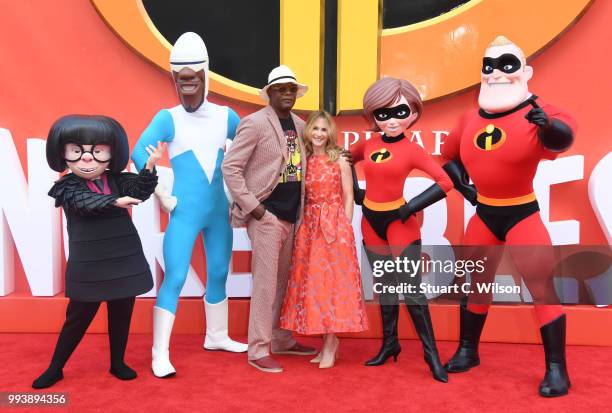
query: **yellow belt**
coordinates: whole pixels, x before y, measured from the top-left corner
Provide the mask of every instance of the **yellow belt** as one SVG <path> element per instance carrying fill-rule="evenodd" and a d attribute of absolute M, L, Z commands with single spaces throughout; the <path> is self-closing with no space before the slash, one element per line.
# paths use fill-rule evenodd
<path fill-rule="evenodd" d="M 366 198 L 363 202 L 363 205 L 367 208 L 373 211 L 388 211 L 397 209 L 406 203 L 403 197 L 395 201 L 385 202 L 375 202 L 370 200 Z"/>
<path fill-rule="evenodd" d="M 491 198 L 483 196 L 479 192 L 477 195 L 477 201 L 480 203 L 491 206 L 511 206 L 525 204 L 536 200 L 536 196 L 534 192 L 523 196 L 511 198 Z"/>

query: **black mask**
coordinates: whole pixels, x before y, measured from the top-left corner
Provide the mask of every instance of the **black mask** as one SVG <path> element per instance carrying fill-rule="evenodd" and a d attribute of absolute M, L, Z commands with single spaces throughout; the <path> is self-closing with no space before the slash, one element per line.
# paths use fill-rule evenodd
<path fill-rule="evenodd" d="M 496 69 L 509 74 L 515 72 L 521 68 L 521 60 L 517 56 L 507 53 L 502 55 L 497 58 L 485 57 L 483 58 L 482 73 L 485 74 L 491 74 Z"/>
<path fill-rule="evenodd" d="M 402 104 L 397 106 L 389 108 L 383 108 L 377 109 L 373 111 L 374 118 L 379 121 L 386 121 L 392 118 L 399 119 L 404 119 L 410 116 L 411 112 L 410 107 L 406 104 Z"/>

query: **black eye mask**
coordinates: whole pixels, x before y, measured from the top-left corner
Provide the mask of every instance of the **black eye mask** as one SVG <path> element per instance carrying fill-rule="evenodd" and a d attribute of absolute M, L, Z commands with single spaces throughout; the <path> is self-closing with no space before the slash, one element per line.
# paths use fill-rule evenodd
<path fill-rule="evenodd" d="M 374 118 L 379 121 L 386 121 L 392 118 L 399 119 L 404 119 L 410 116 L 411 112 L 410 107 L 406 104 L 402 104 L 397 106 L 389 108 L 383 108 L 377 109 L 373 111 Z"/>
<path fill-rule="evenodd" d="M 497 58 L 485 57 L 483 58 L 482 73 L 485 74 L 491 74 L 496 69 L 509 74 L 515 72 L 521 68 L 521 60 L 517 56 L 507 53 L 502 55 Z"/>

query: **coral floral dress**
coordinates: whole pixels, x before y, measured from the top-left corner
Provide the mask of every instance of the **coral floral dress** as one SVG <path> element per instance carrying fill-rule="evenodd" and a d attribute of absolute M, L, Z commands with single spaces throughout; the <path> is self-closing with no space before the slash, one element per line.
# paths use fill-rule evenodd
<path fill-rule="evenodd" d="M 303 334 L 320 334 L 340 332 L 357 332 L 366 330 L 368 326 L 362 294 L 361 277 L 356 254 L 355 240 L 351 224 L 344 211 L 340 167 L 338 162 L 330 162 L 327 155 L 309 156 L 305 181 L 305 194 L 304 217 L 296 235 L 287 290 L 280 318 L 280 327 Z"/>

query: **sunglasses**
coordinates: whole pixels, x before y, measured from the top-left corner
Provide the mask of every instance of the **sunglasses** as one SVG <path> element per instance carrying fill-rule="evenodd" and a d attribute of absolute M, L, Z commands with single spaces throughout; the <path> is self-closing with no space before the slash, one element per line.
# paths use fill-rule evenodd
<path fill-rule="evenodd" d="M 374 118 L 379 121 L 386 121 L 392 118 L 399 119 L 403 119 L 407 118 L 411 115 L 411 111 L 410 107 L 406 104 L 402 104 L 397 106 L 389 108 L 380 108 L 373 111 Z"/>
<path fill-rule="evenodd" d="M 269 89 L 275 92 L 282 94 L 288 93 L 295 94 L 297 93 L 299 88 L 298 85 L 294 84 L 286 84 L 282 85 L 273 85 L 269 87 Z"/>

